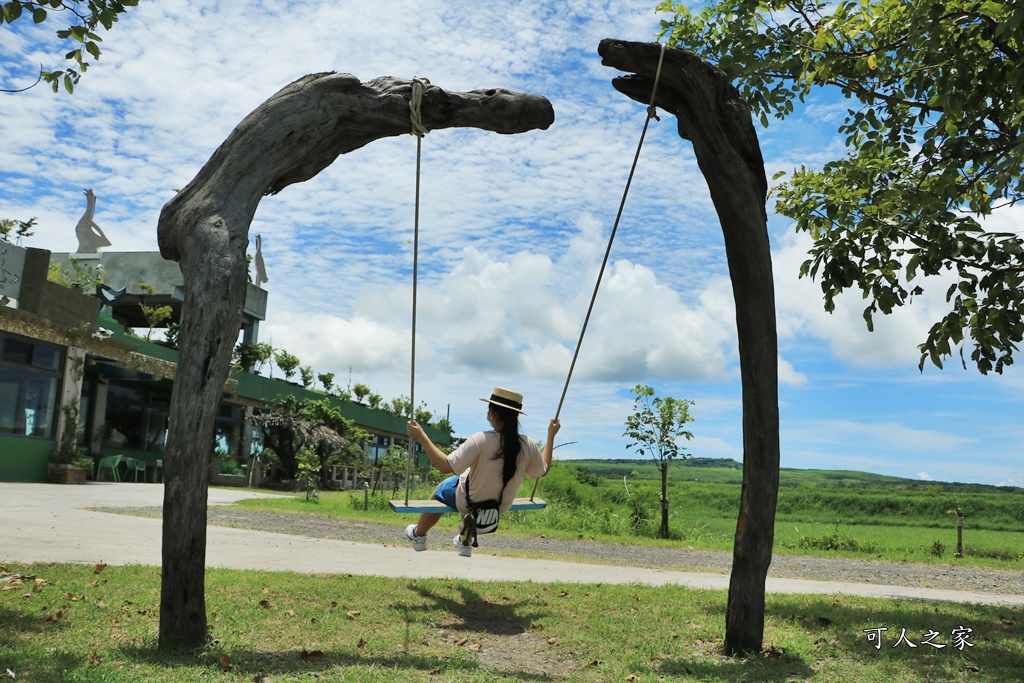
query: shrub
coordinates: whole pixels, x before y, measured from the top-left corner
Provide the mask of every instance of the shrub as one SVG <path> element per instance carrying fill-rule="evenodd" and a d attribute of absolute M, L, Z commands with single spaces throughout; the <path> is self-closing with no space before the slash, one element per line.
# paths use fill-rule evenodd
<path fill-rule="evenodd" d="M 833 531 L 819 536 L 802 536 L 797 546 L 804 549 L 814 549 L 828 551 L 838 551 L 872 553 L 880 552 L 880 546 L 875 543 L 863 543 L 851 534 L 840 531 L 837 525 Z"/>

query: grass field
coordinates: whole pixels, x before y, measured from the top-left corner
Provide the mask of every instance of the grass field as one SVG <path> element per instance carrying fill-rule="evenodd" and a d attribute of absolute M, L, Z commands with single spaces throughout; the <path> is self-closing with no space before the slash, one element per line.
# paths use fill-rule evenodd
<path fill-rule="evenodd" d="M 578 681 L 582 683 L 670 681 L 814 681 L 818 683 L 1017 681 L 1024 667 L 1023 610 L 942 603 L 803 596 L 769 596 L 766 607 L 765 655 L 738 659 L 723 657 L 725 592 L 661 587 L 394 579 L 368 577 L 208 570 L 206 593 L 211 642 L 200 652 L 167 656 L 157 651 L 160 570 L 148 567 L 96 567 L 77 565 L 0 566 L 0 674 L 38 683 L 136 683 L 333 681 L 359 683 Z"/>
<path fill-rule="evenodd" d="M 918 482 L 857 472 L 791 471 L 783 477 L 788 483 L 781 485 L 775 527 L 775 553 L 804 554 L 1020 569 L 1024 551 L 1024 489 Z M 543 534 L 550 537 L 577 538 L 583 536 L 610 543 L 680 543 L 699 549 L 731 551 L 739 504 L 741 471 L 727 466 L 680 466 L 671 468 L 669 541 L 655 539 L 660 517 L 658 472 L 649 461 L 556 461 L 550 475 L 542 480 L 537 495 L 549 503 L 543 511 L 510 513 L 503 518 L 502 533 Z M 241 503 L 246 507 L 339 517 L 371 519 L 394 524 L 414 521 L 416 516 L 397 516 L 386 507 L 391 491 L 369 497 L 369 510 L 363 511 L 363 493 L 322 494 L 319 504 L 309 504 L 299 499 L 252 500 Z M 964 557 L 956 559 L 957 532 L 955 511 L 958 505 L 965 514 Z M 431 490 L 427 487 L 412 491 L 411 498 L 427 498 Z M 526 482 L 519 495 L 529 496 L 533 484 Z M 445 519 L 444 526 L 454 526 L 456 519 Z M 402 489 L 394 497 L 405 497 Z"/>

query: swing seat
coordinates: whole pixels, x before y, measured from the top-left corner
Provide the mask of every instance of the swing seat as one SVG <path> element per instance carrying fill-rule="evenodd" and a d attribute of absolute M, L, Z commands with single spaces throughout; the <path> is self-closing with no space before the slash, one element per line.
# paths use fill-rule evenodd
<path fill-rule="evenodd" d="M 431 499 L 429 500 L 410 500 L 407 505 L 404 500 L 389 500 L 389 506 L 394 512 L 401 513 L 456 513 L 456 510 L 437 500 Z M 542 509 L 546 506 L 546 502 L 538 498 L 515 498 L 511 510 L 518 510 L 529 511 Z"/>

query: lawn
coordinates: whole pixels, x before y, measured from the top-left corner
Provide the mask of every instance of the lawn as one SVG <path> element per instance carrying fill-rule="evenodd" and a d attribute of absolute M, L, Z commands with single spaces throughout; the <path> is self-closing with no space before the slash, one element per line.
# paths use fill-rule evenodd
<path fill-rule="evenodd" d="M 1024 554 L 1024 496 L 1020 489 L 919 483 L 852 472 L 789 472 L 789 485 L 780 487 L 775 529 L 774 553 L 876 559 L 1019 570 Z M 741 485 L 725 479 L 738 476 L 731 468 L 673 467 L 675 479 L 669 488 L 671 539 L 655 539 L 660 517 L 656 473 L 648 464 L 617 462 L 604 468 L 613 474 L 597 475 L 602 467 L 591 469 L 576 462 L 556 462 L 550 475 L 541 481 L 537 495 L 549 503 L 544 511 L 512 512 L 502 518 L 502 533 L 543 535 L 552 538 L 591 538 L 607 543 L 687 545 L 700 550 L 732 551 Z M 400 526 L 415 520 L 415 516 L 394 514 L 387 506 L 388 498 L 404 499 L 404 490 L 367 494 L 363 492 L 321 493 L 317 503 L 307 503 L 303 496 L 241 501 L 246 508 L 383 522 Z M 964 557 L 956 559 L 957 534 L 955 508 L 965 511 Z M 411 490 L 412 499 L 428 498 L 431 487 Z M 518 495 L 530 496 L 533 482 L 525 481 Z M 457 520 L 448 515 L 441 528 L 453 527 Z M 686 479 L 697 474 L 701 482 Z"/>
<path fill-rule="evenodd" d="M 813 680 L 819 683 L 930 681 L 1017 681 L 1024 666 L 1023 610 L 1017 608 L 812 596 L 768 596 L 764 656 L 736 659 L 721 656 L 726 593 L 682 588 L 505 582 L 478 583 L 440 578 L 428 580 L 217 570 L 207 572 L 207 609 L 212 640 L 201 652 L 171 655 L 156 651 L 160 573 L 158 568 L 10 564 L 0 569 L 0 673 L 39 683 L 73 682 L 318 681 L 475 682 L 520 681 L 776 681 Z"/>

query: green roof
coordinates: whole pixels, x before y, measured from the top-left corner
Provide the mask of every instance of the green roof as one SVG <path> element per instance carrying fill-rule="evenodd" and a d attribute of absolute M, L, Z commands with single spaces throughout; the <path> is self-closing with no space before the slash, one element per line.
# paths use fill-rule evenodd
<path fill-rule="evenodd" d="M 283 397 L 292 396 L 299 400 L 318 400 L 327 398 L 333 407 L 337 408 L 345 418 L 364 428 L 399 435 L 406 435 L 407 418 L 383 411 L 358 403 L 344 400 L 322 392 L 309 390 L 294 383 L 279 379 L 271 378 L 233 369 L 228 377 L 238 382 L 237 395 L 247 399 L 268 403 L 279 402 Z M 101 313 L 100 320 L 102 326 L 114 332 L 112 338 L 134 344 L 138 347 L 138 353 L 176 364 L 178 360 L 178 350 L 130 335 L 124 327 L 109 317 Z M 451 441 L 451 435 L 446 431 L 432 425 L 424 425 L 424 430 L 433 442 L 448 445 Z"/>
<path fill-rule="evenodd" d="M 343 400 L 335 396 L 316 391 L 311 391 L 291 382 L 236 370 L 231 372 L 230 377 L 238 382 L 238 395 L 250 399 L 273 403 L 291 395 L 299 400 L 308 399 L 319 400 L 325 398 L 342 413 L 345 418 L 353 421 L 362 427 L 400 435 L 406 434 L 407 418 L 373 408 L 359 403 Z M 424 426 L 425 431 L 434 443 L 448 444 L 451 440 L 449 433 L 435 426 Z"/>

